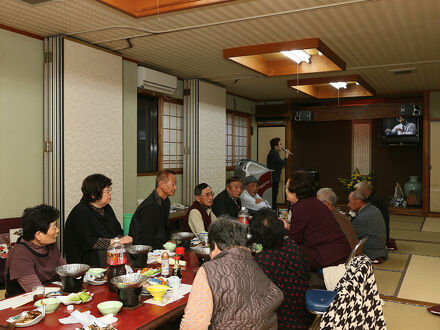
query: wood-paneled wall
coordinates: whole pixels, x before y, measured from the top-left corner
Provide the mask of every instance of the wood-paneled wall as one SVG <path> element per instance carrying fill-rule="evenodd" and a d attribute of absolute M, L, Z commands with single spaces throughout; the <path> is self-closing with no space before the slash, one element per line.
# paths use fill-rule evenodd
<path fill-rule="evenodd" d="M 423 106 L 424 102 L 423 95 L 414 95 L 409 96 L 349 101 L 343 100 L 339 105 L 334 101 L 295 105 L 290 103 L 274 105 L 261 105 L 256 107 L 256 117 L 261 120 L 280 119 L 291 120 L 293 130 L 291 145 L 295 155 L 292 164 L 292 169 L 305 168 L 318 171 L 320 175 L 319 187 L 332 187 L 343 203 L 349 198 L 336 178 L 341 177 L 347 178 L 351 175 L 352 147 L 351 120 L 372 119 L 372 171 L 374 175 L 376 193 L 388 200 L 392 195 L 397 181 L 403 186 L 410 175 L 418 175 L 422 181 L 423 155 L 422 141 L 417 147 L 399 146 L 385 146 L 380 144 L 380 118 L 394 117 L 400 115 L 400 105 L 406 103 L 415 103 Z M 314 117 L 314 122 L 299 122 L 294 120 L 296 111 L 313 111 Z"/>

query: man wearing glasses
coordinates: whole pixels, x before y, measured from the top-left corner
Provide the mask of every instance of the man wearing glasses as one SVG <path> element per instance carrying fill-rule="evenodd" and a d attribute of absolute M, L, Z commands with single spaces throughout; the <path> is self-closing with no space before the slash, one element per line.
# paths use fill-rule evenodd
<path fill-rule="evenodd" d="M 252 211 L 256 211 L 265 208 L 271 208 L 270 204 L 265 200 L 258 194 L 259 184 L 258 186 L 258 181 L 255 176 L 252 175 L 245 178 L 245 188 L 242 193 L 240 197 L 243 207 Z"/>
<path fill-rule="evenodd" d="M 196 234 L 203 232 L 208 232 L 209 225 L 217 219 L 215 215 L 211 209 L 213 202 L 214 193 L 209 185 L 205 183 L 200 183 L 202 184 L 197 185 L 194 190 L 195 200 L 188 210 L 184 219 L 183 230 L 188 232 L 190 231 Z"/>

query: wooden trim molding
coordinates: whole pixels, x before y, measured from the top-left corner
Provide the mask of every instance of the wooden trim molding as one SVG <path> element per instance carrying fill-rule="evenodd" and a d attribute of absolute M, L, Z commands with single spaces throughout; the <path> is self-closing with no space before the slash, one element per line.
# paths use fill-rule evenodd
<path fill-rule="evenodd" d="M 161 1 L 155 0 L 96 0 L 99 2 L 111 7 L 135 18 L 139 18 L 149 16 L 166 13 L 212 5 L 234 1 L 237 0 L 159 0 Z"/>
<path fill-rule="evenodd" d="M 224 49 L 223 54 L 224 57 L 253 70 L 270 77 L 275 76 L 321 72 L 338 71 L 345 70 L 346 66 L 345 62 L 323 42 L 318 38 L 312 38 L 308 39 L 296 40 L 254 45 L 244 46 L 232 48 Z M 298 64 L 281 54 L 280 51 L 303 50 L 308 52 L 311 57 L 309 63 L 302 63 Z"/>
<path fill-rule="evenodd" d="M 43 40 L 44 38 L 44 37 L 39 35 L 22 30 L 11 27 L 6 25 L 0 24 L 0 28 L 6 30 L 20 34 L 40 40 Z"/>

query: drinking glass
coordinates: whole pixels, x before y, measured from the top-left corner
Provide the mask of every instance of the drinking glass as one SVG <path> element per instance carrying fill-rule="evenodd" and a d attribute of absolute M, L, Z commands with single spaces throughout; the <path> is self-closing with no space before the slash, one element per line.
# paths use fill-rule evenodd
<path fill-rule="evenodd" d="M 36 286 L 32 288 L 33 298 L 34 301 L 36 301 L 44 298 L 45 296 L 45 287 L 43 286 Z"/>

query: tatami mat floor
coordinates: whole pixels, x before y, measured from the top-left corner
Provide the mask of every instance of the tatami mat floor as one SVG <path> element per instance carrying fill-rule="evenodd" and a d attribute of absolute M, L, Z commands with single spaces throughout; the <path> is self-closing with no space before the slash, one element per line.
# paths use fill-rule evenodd
<path fill-rule="evenodd" d="M 375 265 L 375 276 L 379 291 L 385 301 L 384 310 L 387 328 L 392 330 L 409 329 L 414 330 L 421 329 L 440 329 L 440 317 L 430 313 L 425 309 L 433 304 L 440 304 L 440 287 L 438 279 L 440 275 L 440 218 L 428 218 L 397 215 L 392 215 L 390 223 L 391 232 L 390 236 L 396 240 L 398 250 L 389 252 L 389 259 L 379 265 Z"/>
<path fill-rule="evenodd" d="M 440 219 L 438 218 L 433 218 L 427 217 L 425 221 L 423 226 L 422 231 L 431 232 L 440 232 Z"/>

